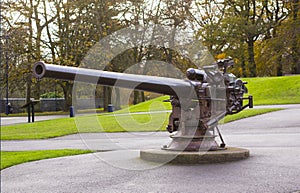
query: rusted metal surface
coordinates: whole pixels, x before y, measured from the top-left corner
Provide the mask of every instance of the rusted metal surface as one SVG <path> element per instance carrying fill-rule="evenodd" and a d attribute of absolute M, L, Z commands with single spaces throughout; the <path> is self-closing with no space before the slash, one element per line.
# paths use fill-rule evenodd
<path fill-rule="evenodd" d="M 169 118 L 169 122 L 167 129 L 172 135 L 170 136 L 172 140 L 169 144 L 162 148 L 166 150 L 181 151 L 202 151 L 224 149 L 225 144 L 221 135 L 217 127 L 219 121 L 227 114 L 235 114 L 248 107 L 253 108 L 252 96 L 245 98 L 243 94 L 247 93 L 246 82 L 236 78 L 233 74 L 227 72 L 227 68 L 233 65 L 233 59 L 220 60 L 211 66 L 207 66 L 202 69 L 188 69 L 186 75 L 188 79 L 184 80 L 161 77 L 110 72 L 98 70 L 61 66 L 39 62 L 34 65 L 33 72 L 34 76 L 39 79 L 46 77 L 51 78 L 67 80 L 73 80 L 97 84 L 127 88 L 133 88 L 139 90 L 147 91 L 170 95 L 170 100 L 172 107 L 172 111 Z M 221 145 L 218 145 L 215 140 L 215 128 L 222 141 Z M 246 99 L 247 105 L 243 104 Z"/>

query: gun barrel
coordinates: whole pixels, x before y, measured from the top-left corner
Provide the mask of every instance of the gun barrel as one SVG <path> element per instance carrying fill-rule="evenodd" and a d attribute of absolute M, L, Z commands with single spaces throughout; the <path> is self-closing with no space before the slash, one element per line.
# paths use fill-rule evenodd
<path fill-rule="evenodd" d="M 139 90 L 153 92 L 170 95 L 178 95 L 178 93 L 183 93 L 187 94 L 192 92 L 194 89 L 192 84 L 187 80 L 183 80 L 172 78 L 130 74 L 113 72 L 98 70 L 56 65 L 51 64 L 47 64 L 43 62 L 37 62 L 33 68 L 33 74 L 36 78 L 40 79 L 45 77 L 50 78 L 65 80 L 77 81 L 91 83 L 99 84 L 109 86 L 114 86 L 119 87 Z"/>

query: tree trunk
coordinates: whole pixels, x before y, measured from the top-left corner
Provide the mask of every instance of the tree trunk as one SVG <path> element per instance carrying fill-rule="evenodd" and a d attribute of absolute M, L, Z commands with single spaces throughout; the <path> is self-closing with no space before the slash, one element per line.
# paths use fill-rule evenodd
<path fill-rule="evenodd" d="M 32 84 L 31 80 L 31 76 L 29 75 L 26 79 L 26 103 L 29 103 L 31 98 L 31 82 Z"/>
<path fill-rule="evenodd" d="M 241 68 L 242 68 L 242 72 L 241 76 L 244 77 L 246 77 L 246 68 L 245 59 L 246 58 L 242 57 Z"/>
<path fill-rule="evenodd" d="M 118 88 L 114 88 L 115 90 L 115 96 L 116 94 L 115 101 L 115 105 L 114 103 L 115 107 L 115 110 L 120 110 L 121 109 L 120 100 L 120 89 Z"/>
<path fill-rule="evenodd" d="M 254 41 L 252 37 L 247 41 L 248 49 L 248 64 L 250 72 L 250 77 L 255 77 L 256 75 L 256 64 L 254 58 Z"/>
<path fill-rule="evenodd" d="M 138 104 L 140 100 L 139 99 L 139 91 L 135 90 L 134 91 L 134 98 L 133 103 L 134 105 Z"/>
<path fill-rule="evenodd" d="M 296 43 L 293 43 L 292 52 L 292 62 L 293 60 L 292 74 L 300 74 L 300 63 L 298 49 Z"/>
<path fill-rule="evenodd" d="M 30 5 L 31 9 L 29 11 L 28 23 L 29 31 L 29 36 L 28 51 L 29 53 L 33 52 L 33 32 L 32 21 L 33 9 L 32 11 L 33 6 L 33 2 L 34 1 L 30 0 Z M 31 96 L 31 85 L 32 87 L 31 75 L 28 74 L 26 78 L 26 102 L 27 104 L 30 100 Z M 31 54 L 28 54 L 27 57 L 27 63 L 28 61 L 27 67 L 28 72 L 32 71 L 31 70 L 31 65 L 30 65 L 32 62 L 32 58 Z"/>
<path fill-rule="evenodd" d="M 280 56 L 277 60 L 277 66 L 276 75 L 278 76 L 282 76 L 283 74 L 283 68 L 281 59 Z"/>
<path fill-rule="evenodd" d="M 145 102 L 145 95 L 144 91 L 141 91 L 141 102 Z"/>
<path fill-rule="evenodd" d="M 104 86 L 103 94 L 104 104 L 104 111 L 108 111 L 108 105 L 111 104 L 111 91 L 112 91 L 110 87 L 106 86 Z"/>
<path fill-rule="evenodd" d="M 64 109 L 65 111 L 69 111 L 70 106 L 72 106 L 72 93 L 73 83 L 65 82 L 65 85 L 63 85 L 61 84 L 63 90 L 65 101 Z"/>
<path fill-rule="evenodd" d="M 293 12 L 293 23 L 294 27 L 293 34 L 294 37 L 293 38 L 292 50 L 293 64 L 293 72 L 291 73 L 300 74 L 300 52 L 297 44 L 299 36 L 299 31 L 300 27 L 299 26 L 300 18 L 298 18 L 300 6 L 300 1 L 298 0 L 293 0 L 293 8 L 292 6 Z"/>
<path fill-rule="evenodd" d="M 35 88 L 34 97 L 37 101 L 38 100 L 40 99 L 40 92 L 41 88 L 40 90 L 41 85 L 40 87 L 40 81 L 38 81 L 35 83 L 35 87 L 33 88 Z"/>
<path fill-rule="evenodd" d="M 103 103 L 103 106 L 102 107 L 101 101 L 102 98 L 103 100 L 103 91 L 104 89 L 102 85 L 96 85 L 95 94 L 95 104 L 96 108 L 100 108 L 103 107 L 104 105 Z M 96 99 L 100 99 L 100 103 L 96 103 Z"/>
<path fill-rule="evenodd" d="M 52 58 L 52 62 L 55 62 L 56 55 L 55 54 L 55 46 L 52 40 L 52 38 L 50 30 L 51 30 L 49 24 L 47 16 L 48 12 L 47 14 L 46 1 L 43 1 L 44 10 L 45 16 L 45 23 L 47 23 L 46 28 L 47 36 L 49 41 L 51 53 Z"/>

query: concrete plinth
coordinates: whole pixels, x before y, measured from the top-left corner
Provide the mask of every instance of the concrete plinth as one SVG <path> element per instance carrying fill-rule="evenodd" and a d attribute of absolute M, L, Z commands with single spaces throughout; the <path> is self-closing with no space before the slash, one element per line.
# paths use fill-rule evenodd
<path fill-rule="evenodd" d="M 210 151 L 188 152 L 184 152 L 172 151 L 157 149 L 141 150 L 140 153 L 140 158 L 144 160 L 149 161 L 161 163 L 187 164 L 200 164 L 219 163 L 226 162 L 235 161 L 248 158 L 250 153 L 247 149 L 231 147 L 228 147 L 224 150 Z"/>

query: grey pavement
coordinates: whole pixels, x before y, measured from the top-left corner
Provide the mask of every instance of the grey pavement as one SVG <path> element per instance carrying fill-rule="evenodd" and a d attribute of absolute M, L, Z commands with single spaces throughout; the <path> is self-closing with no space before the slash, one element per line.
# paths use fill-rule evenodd
<path fill-rule="evenodd" d="M 158 148 L 165 144 L 169 141 L 167 132 L 123 133 L 105 133 L 73 135 L 53 139 L 43 140 L 1 141 L 2 150 L 56 149 L 67 148 L 93 149 L 103 151 L 91 154 L 72 156 L 32 162 L 14 166 L 1 171 L 1 192 L 127 192 L 227 192 L 295 192 L 300 190 L 300 108 L 294 106 L 285 110 L 274 112 L 221 125 L 220 129 L 228 146 L 246 148 L 250 150 L 250 158 L 241 161 L 219 164 L 191 165 L 177 165 L 157 164 L 139 160 L 139 149 Z"/>
<path fill-rule="evenodd" d="M 292 109 L 298 109 L 300 108 L 300 104 L 284 104 L 280 105 L 282 104 L 276 105 L 255 105 L 254 103 L 254 108 L 277 108 Z"/>

